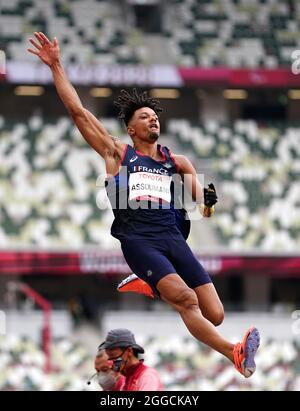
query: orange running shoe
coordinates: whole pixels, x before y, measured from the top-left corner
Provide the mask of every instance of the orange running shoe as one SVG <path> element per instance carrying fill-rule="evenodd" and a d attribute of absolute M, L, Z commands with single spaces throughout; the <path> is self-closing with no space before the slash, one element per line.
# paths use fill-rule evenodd
<path fill-rule="evenodd" d="M 117 290 L 120 292 L 133 292 L 144 295 L 146 296 L 154 299 L 154 295 L 153 291 L 149 285 L 144 281 L 139 278 L 136 274 L 133 274 L 126 278 L 117 286 Z"/>
<path fill-rule="evenodd" d="M 255 355 L 260 344 L 260 336 L 259 332 L 256 327 L 251 326 L 246 332 L 244 336 L 243 342 L 235 344 L 233 351 L 235 369 L 236 368 L 244 377 L 248 378 L 253 375 L 256 369 L 256 365 L 254 359 Z"/>

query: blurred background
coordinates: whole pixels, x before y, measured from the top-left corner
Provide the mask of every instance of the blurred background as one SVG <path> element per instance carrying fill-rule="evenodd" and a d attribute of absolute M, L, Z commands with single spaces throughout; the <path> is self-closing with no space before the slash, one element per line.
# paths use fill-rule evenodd
<path fill-rule="evenodd" d="M 297 73 L 300 66 L 300 1 L 258 0 L 55 0 L 0 0 L 0 347 L 0 390 L 99 390 L 96 382 L 87 387 L 86 381 L 93 372 L 93 356 L 109 329 L 126 326 L 135 333 L 137 342 L 145 347 L 145 362 L 158 369 L 166 390 L 300 390 L 300 77 Z M 160 100 L 164 108 L 161 118 L 161 143 L 169 146 L 174 153 L 187 155 L 208 184 L 213 180 L 218 192 L 219 200 L 214 218 L 194 221 L 189 243 L 202 263 L 211 275 L 225 307 L 225 323 L 219 327 L 222 334 L 234 342 L 239 341 L 248 325 L 255 324 L 262 333 L 262 345 L 257 355 L 257 372 L 249 381 L 241 378 L 228 361 L 190 337 L 179 317 L 165 304 L 136 295 L 118 293 L 115 286 L 131 272 L 122 257 L 119 243 L 109 233 L 112 217 L 103 187 L 104 165 L 102 160 L 85 142 L 68 116 L 55 91 L 49 69 L 26 51 L 33 31 L 42 31 L 51 38 L 58 37 L 65 68 L 85 107 L 94 113 L 111 133 L 129 142 L 125 128 L 118 120 L 113 101 L 122 88 L 145 90 Z"/>

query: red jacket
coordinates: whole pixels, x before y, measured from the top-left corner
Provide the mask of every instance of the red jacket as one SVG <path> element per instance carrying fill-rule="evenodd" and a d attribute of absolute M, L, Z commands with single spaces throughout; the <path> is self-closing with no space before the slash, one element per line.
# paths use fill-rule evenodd
<path fill-rule="evenodd" d="M 114 389 L 114 391 L 121 391 L 125 383 L 125 377 L 122 375 L 120 375 L 116 382 Z"/>
<path fill-rule="evenodd" d="M 145 365 L 142 359 L 140 362 L 132 366 L 126 370 L 125 377 L 125 381 L 124 386 L 120 387 L 120 391 L 161 391 L 163 388 L 160 378 L 156 370 L 150 367 Z"/>

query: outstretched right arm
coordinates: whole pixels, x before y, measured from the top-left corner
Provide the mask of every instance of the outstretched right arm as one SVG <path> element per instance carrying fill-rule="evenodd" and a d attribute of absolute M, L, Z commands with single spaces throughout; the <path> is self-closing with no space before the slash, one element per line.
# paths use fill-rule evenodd
<path fill-rule="evenodd" d="M 31 38 L 30 42 L 34 45 L 36 49 L 28 49 L 29 52 L 38 56 L 44 63 L 48 65 L 51 70 L 56 88 L 58 94 L 66 108 L 82 135 L 92 148 L 98 152 L 105 160 L 109 157 L 118 160 L 121 158 L 125 147 L 125 144 L 116 139 L 112 138 L 103 126 L 89 111 L 84 108 L 76 91 L 70 82 L 61 63 L 60 58 L 59 46 L 56 37 L 52 43 L 42 32 L 36 33 L 35 36 L 38 42 Z"/>
<path fill-rule="evenodd" d="M 51 69 L 54 81 L 58 94 L 73 120 L 82 135 L 92 148 L 96 150 L 104 159 L 108 156 L 112 156 L 117 147 L 115 145 L 115 141 L 110 137 L 108 132 L 98 120 L 87 110 L 83 106 L 76 91 L 71 84 L 60 62 L 57 62 L 50 67 Z"/>

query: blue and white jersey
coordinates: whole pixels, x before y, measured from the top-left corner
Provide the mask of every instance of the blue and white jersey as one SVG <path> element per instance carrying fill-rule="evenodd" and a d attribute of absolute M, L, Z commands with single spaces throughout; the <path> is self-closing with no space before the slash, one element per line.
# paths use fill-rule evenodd
<path fill-rule="evenodd" d="M 163 147 L 158 144 L 157 149 L 161 154 L 163 160 L 159 161 L 141 153 L 129 145 L 126 146 L 123 158 L 121 162 L 122 167 L 120 171 L 116 176 L 108 178 L 106 185 L 107 194 L 113 210 L 115 218 L 111 230 L 111 234 L 115 237 L 121 240 L 128 239 L 166 239 L 187 237 L 190 223 L 188 219 L 186 221 L 186 211 L 181 208 L 181 202 L 174 201 L 174 186 L 173 176 L 178 173 L 176 163 L 168 147 Z"/>

